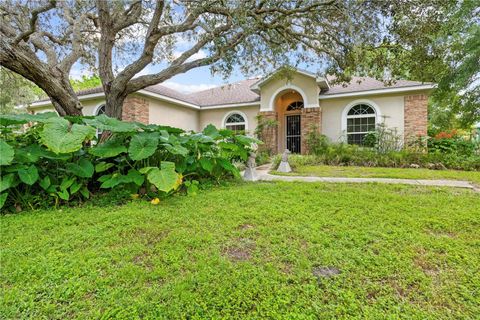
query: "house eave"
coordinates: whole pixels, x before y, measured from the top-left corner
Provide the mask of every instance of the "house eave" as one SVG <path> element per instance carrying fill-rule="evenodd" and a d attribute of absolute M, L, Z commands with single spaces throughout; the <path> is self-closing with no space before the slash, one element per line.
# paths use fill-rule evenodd
<path fill-rule="evenodd" d="M 158 94 L 143 89 L 136 92 L 138 94 L 169 102 L 193 109 L 199 110 L 201 106 L 173 98 Z M 79 101 L 83 101 L 96 98 L 101 98 L 106 96 L 103 92 L 97 93 L 89 94 L 78 96 Z M 50 100 L 41 101 L 30 104 L 28 108 L 32 108 L 33 109 L 51 105 L 52 104 Z"/>
<path fill-rule="evenodd" d="M 415 91 L 422 91 L 431 90 L 437 87 L 435 84 L 425 84 L 427 85 L 410 86 L 406 87 L 392 88 L 378 89 L 358 91 L 333 94 L 323 94 L 319 95 L 319 100 L 325 100 L 338 98 L 353 97 L 369 95 L 375 95 L 395 93 L 401 93 Z"/>
<path fill-rule="evenodd" d="M 295 72 L 302 75 L 306 76 L 315 80 L 318 86 L 323 89 L 329 89 L 330 87 L 326 78 L 322 77 L 318 77 L 318 76 L 310 72 L 299 69 L 295 69 Z M 270 80 L 274 75 L 278 73 L 280 69 L 278 69 L 273 72 L 255 83 L 250 87 L 252 91 L 257 92 L 255 93 L 260 93 L 260 87 L 262 86 Z"/>
<path fill-rule="evenodd" d="M 104 97 L 104 93 L 102 92 L 98 93 L 96 93 L 84 95 L 82 95 L 78 97 L 79 101 L 87 100 L 102 97 Z M 28 105 L 28 108 L 35 108 L 42 107 L 50 105 L 52 105 L 51 100 L 46 100 L 42 101 L 34 102 Z"/>
<path fill-rule="evenodd" d="M 260 101 L 253 101 L 255 102 L 236 103 L 219 105 L 205 106 L 204 106 L 200 108 L 201 110 L 218 109 L 228 108 L 243 107 L 256 106 L 260 106 Z"/>

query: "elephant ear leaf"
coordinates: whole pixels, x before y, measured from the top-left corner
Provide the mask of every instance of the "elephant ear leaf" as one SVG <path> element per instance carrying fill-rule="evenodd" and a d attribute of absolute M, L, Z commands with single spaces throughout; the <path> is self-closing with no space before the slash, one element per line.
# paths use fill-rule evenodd
<path fill-rule="evenodd" d="M 178 184 L 179 176 L 175 171 L 175 164 L 167 162 L 162 162 L 161 169 L 157 168 L 154 168 L 149 171 L 147 177 L 148 181 L 154 185 L 157 189 L 161 191 L 168 192 L 176 188 Z"/>
<path fill-rule="evenodd" d="M 159 136 L 158 133 L 139 133 L 132 137 L 129 147 L 128 152 L 131 159 L 136 161 L 148 158 L 154 154 L 157 148 L 159 140 Z"/>
<path fill-rule="evenodd" d="M 41 140 L 50 150 L 56 153 L 68 153 L 77 151 L 82 147 L 82 143 L 87 139 L 90 139 L 94 137 L 96 131 L 93 127 L 84 125 L 76 124 L 71 125 L 68 121 L 62 118 L 50 118 L 45 124 L 40 134 Z"/>
<path fill-rule="evenodd" d="M 93 165 L 89 160 L 85 159 L 81 159 L 78 163 L 79 164 L 73 163 L 67 163 L 66 166 L 67 170 L 79 177 L 84 178 L 89 178 L 93 176 L 94 171 L 94 167 Z"/>
<path fill-rule="evenodd" d="M 137 131 L 138 127 L 135 123 L 121 121 L 117 119 L 108 117 L 104 114 L 97 116 L 92 119 L 86 118 L 82 120 L 87 124 L 92 126 L 98 129 L 107 131 L 116 132 L 133 132 Z"/>
<path fill-rule="evenodd" d="M 115 157 L 120 154 L 127 151 L 127 148 L 123 145 L 123 141 L 119 139 L 110 139 L 103 143 L 97 145 L 89 149 L 89 153 L 96 156 L 104 158 L 108 158 Z"/>
<path fill-rule="evenodd" d="M 0 178 L 0 192 L 2 192 L 5 190 L 6 190 L 14 185 L 14 178 L 15 180 L 14 174 L 8 174 Z"/>
<path fill-rule="evenodd" d="M 33 185 L 39 178 L 38 171 L 35 165 L 31 165 L 31 166 L 27 168 L 23 168 L 18 170 L 18 174 L 20 178 L 20 180 L 26 184 L 31 185 Z"/>
<path fill-rule="evenodd" d="M 0 194 L 0 210 L 4 205 L 8 196 L 8 193 L 7 192 L 5 193 Z"/>
<path fill-rule="evenodd" d="M 9 165 L 12 161 L 14 157 L 14 149 L 8 144 L 4 141 L 2 140 L 0 140 L 0 165 Z"/>

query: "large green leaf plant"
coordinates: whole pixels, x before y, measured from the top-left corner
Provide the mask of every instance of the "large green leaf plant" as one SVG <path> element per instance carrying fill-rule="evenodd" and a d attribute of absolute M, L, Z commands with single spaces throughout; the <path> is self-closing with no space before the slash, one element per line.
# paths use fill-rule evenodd
<path fill-rule="evenodd" d="M 229 177 L 239 177 L 239 171 L 231 162 L 246 160 L 249 152 L 254 144 L 260 142 L 252 138 L 237 134 L 228 130 L 219 130 L 210 124 L 202 132 L 194 133 L 171 127 L 119 121 L 103 115 L 95 117 L 58 117 L 54 112 L 35 115 L 26 114 L 10 115 L 0 115 L 0 167 L 1 171 L 0 190 L 0 208 L 10 211 L 50 206 L 65 203 L 78 203 L 106 190 L 127 190 L 132 194 L 149 198 L 164 197 L 179 191 L 184 191 L 189 194 L 196 194 L 202 184 L 209 181 L 217 182 Z M 103 132 L 102 136 L 95 135 L 99 130 Z"/>

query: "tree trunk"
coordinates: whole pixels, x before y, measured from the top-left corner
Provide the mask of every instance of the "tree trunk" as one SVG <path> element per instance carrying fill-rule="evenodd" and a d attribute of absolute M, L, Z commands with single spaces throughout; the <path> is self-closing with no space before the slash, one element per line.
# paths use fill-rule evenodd
<path fill-rule="evenodd" d="M 17 73 L 36 84 L 49 96 L 55 109 L 61 116 L 70 115 L 81 115 L 82 106 L 69 82 L 68 75 L 55 68 L 42 63 L 36 63 L 37 59 L 31 56 L 23 50 L 19 50 L 11 47 L 6 41 L 1 41 L 0 60 L 0 64 L 12 71 Z"/>
<path fill-rule="evenodd" d="M 105 91 L 106 106 L 105 111 L 106 109 L 106 115 L 110 117 L 115 118 L 119 120 L 122 120 L 123 112 L 123 104 L 127 96 L 123 93 L 117 91 L 119 90 L 108 90 L 109 92 Z"/>

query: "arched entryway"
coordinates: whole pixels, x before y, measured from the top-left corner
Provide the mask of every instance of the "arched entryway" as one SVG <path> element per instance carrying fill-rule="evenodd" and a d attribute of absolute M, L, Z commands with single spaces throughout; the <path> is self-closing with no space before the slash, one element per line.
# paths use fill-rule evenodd
<path fill-rule="evenodd" d="M 302 153 L 302 144 L 304 143 L 302 135 L 302 111 L 304 108 L 304 100 L 301 94 L 297 91 L 293 89 L 287 89 L 277 94 L 274 102 L 276 111 L 278 116 L 278 150 L 281 151 L 287 149 L 293 153 Z"/>

